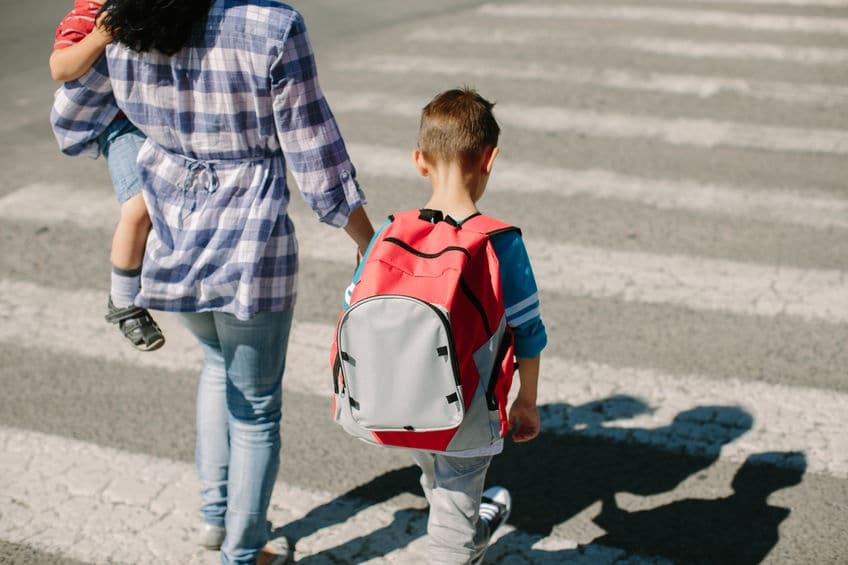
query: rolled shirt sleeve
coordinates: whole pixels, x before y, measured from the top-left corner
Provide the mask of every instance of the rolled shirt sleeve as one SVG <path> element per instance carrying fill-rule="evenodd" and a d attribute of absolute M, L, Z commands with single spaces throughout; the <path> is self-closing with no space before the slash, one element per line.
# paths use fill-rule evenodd
<path fill-rule="evenodd" d="M 288 169 L 292 174 L 304 199 L 321 221 L 339 227 L 346 225 L 351 212 L 365 203 L 365 197 L 356 180 L 356 170 L 351 162 L 334 117 L 319 85 L 314 57 L 303 18 L 297 14 L 283 42 L 279 55 L 272 64 L 270 72 L 275 124 L 279 141 L 286 160 Z"/>
<path fill-rule="evenodd" d="M 119 112 L 110 83 L 106 58 L 101 56 L 93 67 L 85 74 L 77 80 L 68 82 L 56 91 L 50 117 L 51 126 L 60 150 L 67 155 L 85 155 L 95 158 L 99 156 L 99 147 L 96 139 L 108 126 Z"/>

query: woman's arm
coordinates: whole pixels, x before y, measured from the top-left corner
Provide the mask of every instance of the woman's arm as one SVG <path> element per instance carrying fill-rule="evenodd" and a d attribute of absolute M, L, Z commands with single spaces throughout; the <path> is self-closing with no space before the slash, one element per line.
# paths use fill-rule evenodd
<path fill-rule="evenodd" d="M 102 54 L 107 46 L 111 41 L 111 35 L 97 24 L 92 32 L 77 43 L 68 47 L 54 50 L 49 59 L 52 80 L 66 82 L 77 79 L 87 72 Z"/>

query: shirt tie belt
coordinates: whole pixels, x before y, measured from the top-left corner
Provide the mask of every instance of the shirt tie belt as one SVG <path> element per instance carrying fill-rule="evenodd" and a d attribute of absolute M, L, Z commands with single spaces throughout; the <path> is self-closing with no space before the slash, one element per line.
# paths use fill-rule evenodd
<path fill-rule="evenodd" d="M 182 196 L 177 228 L 182 229 L 184 219 L 196 210 L 197 193 L 202 190 L 210 194 L 214 193 L 219 187 L 219 179 L 212 163 L 208 161 L 196 160 L 191 160 L 183 158 L 186 162 L 186 169 L 182 180 L 178 186 L 181 190 Z M 207 202 L 204 200 L 204 207 Z"/>

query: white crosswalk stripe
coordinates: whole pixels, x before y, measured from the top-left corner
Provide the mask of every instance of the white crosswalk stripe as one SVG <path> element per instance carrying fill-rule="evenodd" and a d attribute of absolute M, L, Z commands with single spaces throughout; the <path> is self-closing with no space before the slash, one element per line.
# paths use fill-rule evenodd
<path fill-rule="evenodd" d="M 572 244 L 527 239 L 527 250 L 534 259 L 534 272 L 540 289 L 576 296 L 585 296 L 651 304 L 672 304 L 700 310 L 759 316 L 789 316 L 831 323 L 848 323 L 848 279 L 845 272 L 834 270 L 814 270 L 691 257 L 620 251 Z M 302 228 L 298 237 L 306 253 L 312 258 L 345 263 L 350 261 L 350 247 L 343 234 Z"/>
<path fill-rule="evenodd" d="M 571 169 L 541 166 L 531 163 L 512 161 L 506 156 L 497 161 L 497 172 L 490 180 L 488 187 L 492 192 L 529 193 L 547 193 L 563 197 L 583 196 L 632 202 L 665 210 L 686 210 L 722 217 L 737 217 L 760 221 L 800 225 L 816 229 L 848 228 L 848 199 L 836 198 L 809 186 L 803 188 L 757 187 L 731 186 L 683 179 L 673 180 L 632 176 L 601 169 Z M 421 180 L 411 164 L 410 151 L 372 144 L 350 143 L 348 147 L 361 173 L 371 178 L 379 177 Z M 30 189 L 23 189 L 7 198 L 22 197 Z M 5 206 L 0 198 L 0 215 Z M 18 208 L 10 204 L 9 209 Z M 32 204 L 22 206 L 32 208 Z"/>
<path fill-rule="evenodd" d="M 772 43 L 728 42 L 718 42 L 700 41 L 654 37 L 635 37 L 618 40 L 614 43 L 630 49 L 676 57 L 754 60 L 758 59 L 786 63 L 810 65 L 838 65 L 848 63 L 848 49 L 832 47 L 787 46 Z"/>
<path fill-rule="evenodd" d="M 848 130 L 816 128 L 796 128 L 683 117 L 673 118 L 605 112 L 557 106 L 530 106 L 519 104 L 499 104 L 497 112 L 498 121 L 516 128 L 540 132 L 558 132 L 596 136 L 617 139 L 644 139 L 672 145 L 702 148 L 728 147 L 783 152 L 818 153 L 840 155 L 848 154 Z M 397 97 L 377 92 L 359 92 L 351 94 L 331 93 L 336 112 L 353 112 L 400 116 L 412 119 L 418 116 L 423 101 Z"/>
<path fill-rule="evenodd" d="M 601 19 L 631 22 L 647 22 L 683 26 L 780 32 L 790 32 L 814 34 L 848 34 L 848 19 L 839 17 L 807 16 L 761 13 L 748 13 L 712 10 L 705 10 L 629 5 L 563 4 L 484 4 L 476 10 L 481 15 L 508 18 L 553 19 Z"/>
<path fill-rule="evenodd" d="M 546 29 L 520 30 L 499 26 L 482 29 L 465 26 L 453 26 L 434 28 L 419 28 L 409 33 L 405 38 L 407 42 L 439 44 L 508 45 L 538 48 L 551 44 L 560 45 L 564 48 L 613 47 L 662 55 L 667 57 L 731 59 L 739 61 L 767 60 L 785 64 L 822 65 L 838 65 L 848 60 L 848 50 L 840 47 L 800 46 L 768 42 L 715 41 L 673 38 L 659 35 L 621 35 L 614 37 L 598 37 L 573 29 L 558 31 Z M 557 81 L 561 79 L 553 71 L 569 68 L 548 62 L 545 66 L 553 72 L 537 80 Z M 523 76 L 518 68 L 513 70 L 515 77 L 529 76 L 536 79 L 537 72 L 528 71 Z M 783 84 L 778 82 L 739 81 L 754 84 Z M 787 83 L 800 90 L 804 89 L 805 84 Z M 538 67 L 538 63 L 527 62 L 531 70 Z M 391 55 L 383 55 L 383 60 L 395 60 Z M 495 64 L 487 59 L 486 67 Z M 447 61 L 448 69 L 456 68 Z M 597 69 L 596 73 L 601 74 L 604 69 Z M 720 77 L 711 79 L 720 82 Z"/>
<path fill-rule="evenodd" d="M 703 76 L 632 70 L 613 67 L 601 68 L 545 63 L 513 63 L 480 59 L 439 58 L 418 56 L 384 56 L 364 58 L 342 65 L 338 68 L 386 74 L 426 74 L 460 77 L 494 78 L 508 80 L 526 79 L 541 82 L 568 83 L 629 91 L 638 91 L 691 96 L 706 98 L 727 94 L 756 99 L 805 104 L 835 105 L 848 103 L 848 87 L 838 85 L 789 83 L 785 82 L 755 80 L 718 76 Z M 628 45 L 638 49 L 675 55 L 700 53 L 707 56 L 736 53 L 739 46 L 729 45 L 722 51 L 698 45 L 687 50 L 678 48 L 674 42 L 669 45 L 664 42 L 631 41 Z M 848 49 L 842 58 L 833 53 L 828 61 L 848 62 Z M 816 53 L 799 52 L 794 56 L 815 61 Z"/>
<path fill-rule="evenodd" d="M 758 5 L 779 6 L 818 7 L 839 8 L 848 6 L 848 0 L 736 0 L 732 3 L 740 5 Z M 690 3 L 693 4 L 728 4 L 727 0 L 674 0 L 675 3 L 684 4 Z"/>

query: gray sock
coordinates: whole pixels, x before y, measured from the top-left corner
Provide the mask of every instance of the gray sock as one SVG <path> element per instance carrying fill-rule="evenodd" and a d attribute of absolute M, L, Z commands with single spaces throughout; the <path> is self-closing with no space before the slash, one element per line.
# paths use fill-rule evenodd
<path fill-rule="evenodd" d="M 111 283 L 110 296 L 115 307 L 120 308 L 124 308 L 132 305 L 136 296 L 140 290 L 140 280 L 141 268 L 130 270 L 121 269 L 117 267 L 113 266 L 111 276 Z"/>

